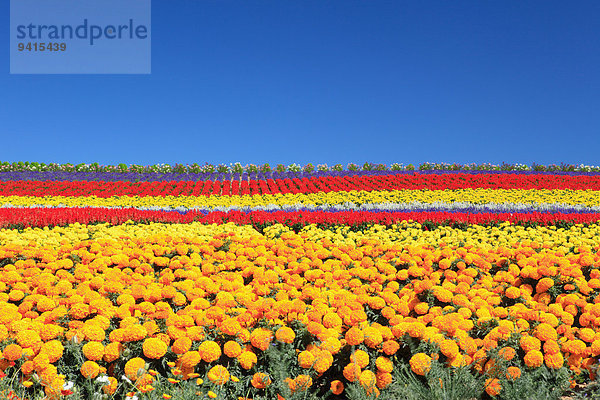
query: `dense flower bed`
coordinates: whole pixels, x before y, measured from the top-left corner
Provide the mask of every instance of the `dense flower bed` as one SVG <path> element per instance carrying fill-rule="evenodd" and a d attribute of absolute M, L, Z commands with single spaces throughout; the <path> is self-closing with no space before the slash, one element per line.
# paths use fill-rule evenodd
<path fill-rule="evenodd" d="M 92 389 L 127 396 L 192 380 L 196 390 L 229 399 L 247 392 L 274 397 L 306 390 L 323 395 L 357 382 L 370 394 L 394 390 L 394 371 L 407 364 L 417 376 L 426 376 L 434 364 L 466 368 L 490 380 L 481 388 L 491 395 L 513 385 L 520 375 L 544 368 L 550 381 L 561 380 L 560 371 L 591 375 L 600 351 L 600 308 L 595 304 L 600 288 L 599 226 L 528 229 L 505 223 L 498 227 L 472 226 L 466 231 L 444 227 L 425 232 L 416 222 L 387 229 L 379 225 L 359 233 L 347 229 L 323 230 L 309 225 L 296 234 L 283 225 L 274 225 L 260 234 L 249 226 L 192 224 L 188 225 L 104 225 L 0 232 L 0 277 L 0 338 L 4 341 L 2 366 L 8 379 L 20 379 L 30 394 L 41 388 L 51 397 L 71 391 L 87 397 Z M 284 371 L 275 366 L 273 357 L 287 360 Z"/>
<path fill-rule="evenodd" d="M 9 398 L 124 399 L 215 398 L 228 399 L 503 398 L 558 398 L 570 384 L 594 379 L 600 353 L 600 216 L 599 175 L 590 172 L 541 174 L 438 172 L 393 172 L 371 165 L 364 171 L 285 171 L 241 171 L 236 175 L 216 177 L 217 171 L 159 170 L 60 172 L 62 179 L 35 179 L 36 172 L 5 173 L 0 189 L 0 393 Z M 118 181 L 108 174 L 145 174 L 145 179 Z M 180 178 L 164 182 L 166 173 L 178 173 Z"/>

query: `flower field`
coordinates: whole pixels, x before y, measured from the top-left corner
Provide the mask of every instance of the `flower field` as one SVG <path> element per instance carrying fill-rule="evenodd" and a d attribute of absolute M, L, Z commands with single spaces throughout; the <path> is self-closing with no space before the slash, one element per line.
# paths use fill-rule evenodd
<path fill-rule="evenodd" d="M 0 398 L 19 399 L 348 399 L 558 399 L 581 385 L 595 382 L 600 348 L 600 172 L 593 167 L 459 166 L 425 164 L 424 168 L 387 167 L 373 164 L 343 168 L 289 166 L 273 170 L 264 166 L 172 167 L 38 166 L 0 164 Z"/>

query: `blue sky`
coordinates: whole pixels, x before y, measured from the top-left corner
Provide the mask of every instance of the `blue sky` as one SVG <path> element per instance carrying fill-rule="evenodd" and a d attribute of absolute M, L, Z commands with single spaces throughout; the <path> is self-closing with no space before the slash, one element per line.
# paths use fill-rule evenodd
<path fill-rule="evenodd" d="M 301 0 L 280 1 L 152 0 L 152 73 L 148 75 L 9 75 L 9 1 L 1 2 L 0 42 L 5 45 L 0 66 L 0 161 L 79 162 L 108 164 L 205 163 L 349 163 L 491 162 L 600 164 L 600 3 L 593 1 L 564 2 L 560 1 L 405 1 Z"/>

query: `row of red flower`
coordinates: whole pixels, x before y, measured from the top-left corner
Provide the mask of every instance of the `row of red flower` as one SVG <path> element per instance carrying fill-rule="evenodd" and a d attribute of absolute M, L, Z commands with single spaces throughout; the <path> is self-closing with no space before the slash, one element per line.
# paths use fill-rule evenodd
<path fill-rule="evenodd" d="M 359 190 L 427 189 L 434 190 L 474 188 L 509 189 L 543 189 L 600 190 L 600 176 L 489 174 L 422 174 L 416 173 L 411 175 L 403 174 L 394 174 L 375 176 L 352 176 L 297 178 L 254 180 L 166 182 L 120 182 L 14 181 L 0 182 L 0 194 L 6 196 L 12 195 L 23 196 L 87 196 L 94 195 L 100 197 L 123 196 L 170 196 L 191 195 L 197 196 L 290 193 L 308 193 Z"/>
<path fill-rule="evenodd" d="M 78 222 L 84 224 L 103 222 L 114 224 L 120 224 L 129 220 L 140 222 L 188 223 L 195 221 L 220 224 L 230 222 L 241 224 L 263 225 L 281 223 L 290 226 L 301 226 L 309 224 L 346 225 L 358 225 L 375 223 L 388 225 L 406 220 L 439 224 L 484 224 L 505 222 L 526 223 L 548 225 L 560 223 L 597 223 L 600 219 L 599 214 L 583 213 L 482 213 L 477 214 L 445 212 L 368 212 L 348 211 L 340 212 L 306 211 L 291 212 L 281 211 L 272 212 L 254 211 L 248 213 L 237 211 L 224 212 L 220 211 L 211 212 L 207 214 L 195 211 L 184 213 L 169 211 L 155 211 L 132 209 L 84 208 L 23 208 L 21 209 L 0 209 L 0 228 L 11 227 L 36 227 L 64 225 Z"/>

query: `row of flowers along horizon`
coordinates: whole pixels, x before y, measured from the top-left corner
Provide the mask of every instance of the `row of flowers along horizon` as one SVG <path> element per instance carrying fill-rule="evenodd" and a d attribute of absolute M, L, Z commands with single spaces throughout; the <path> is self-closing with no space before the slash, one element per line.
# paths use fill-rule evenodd
<path fill-rule="evenodd" d="M 0 392 L 10 398 L 82 399 L 97 395 L 107 399 L 213 398 L 228 399 L 500 398 L 559 398 L 571 384 L 593 380 L 600 355 L 600 176 L 586 170 L 478 172 L 474 173 L 446 171 L 397 173 L 391 170 L 295 175 L 257 175 L 249 179 L 161 180 L 161 170 L 145 183 L 110 178 L 111 171 L 45 171 L 76 175 L 74 179 L 36 180 L 34 175 L 0 181 L 0 227 L 0 256 Z M 109 176 L 108 180 L 77 179 L 83 172 Z M 41 173 L 15 167 L 0 174 Z"/>

